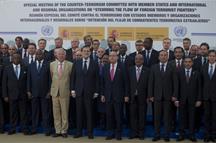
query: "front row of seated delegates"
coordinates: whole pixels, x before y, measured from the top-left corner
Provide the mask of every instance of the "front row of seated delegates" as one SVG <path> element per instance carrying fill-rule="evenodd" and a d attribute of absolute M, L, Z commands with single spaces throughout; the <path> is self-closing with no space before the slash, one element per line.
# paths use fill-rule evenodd
<path fill-rule="evenodd" d="M 18 54 L 13 54 L 12 59 L 12 63 L 5 67 L 3 75 L 2 88 L 3 97 L 6 102 L 9 102 L 10 116 L 10 128 L 8 133 L 9 135 L 17 133 L 16 132 L 16 127 L 18 123 L 19 120 L 20 122 L 21 130 L 25 135 L 29 133 L 27 127 L 27 97 L 26 90 L 27 72 L 27 68 L 23 65 L 21 63 L 21 56 Z"/>
<path fill-rule="evenodd" d="M 68 125 L 69 104 L 70 90 L 70 80 L 72 68 L 73 64 L 70 62 L 66 60 L 66 51 L 62 48 L 58 48 L 56 51 L 56 60 L 50 63 L 50 70 L 52 83 L 51 84 L 50 95 L 52 96 L 53 114 L 54 119 L 55 133 L 53 136 L 53 137 L 57 137 L 61 136 L 65 138 L 67 137 Z"/>
<path fill-rule="evenodd" d="M 159 141 L 161 136 L 160 133 L 161 118 L 163 118 L 163 120 L 165 131 L 164 139 L 165 141 L 169 141 L 170 136 L 171 116 L 171 105 L 173 101 L 175 101 L 177 95 L 178 85 L 177 77 L 175 71 L 176 70 L 173 70 L 172 66 L 168 61 L 168 53 L 165 51 L 160 51 L 159 56 L 159 61 L 161 61 L 157 64 L 152 66 L 149 79 L 148 94 L 150 101 L 152 101 L 154 105 L 154 121 L 155 135 L 152 141 Z"/>
<path fill-rule="evenodd" d="M 122 124 L 122 110 L 123 102 L 128 102 L 129 99 L 127 93 L 128 95 L 128 90 L 126 82 L 126 71 L 120 63 L 118 63 L 118 56 L 116 52 L 112 51 L 109 55 L 109 61 L 110 63 L 104 66 L 103 76 L 102 81 L 101 97 L 101 101 L 106 103 L 106 115 L 107 121 L 106 119 L 107 125 L 107 135 L 106 140 L 109 140 L 115 137 L 117 140 L 121 140 Z"/>
<path fill-rule="evenodd" d="M 51 117 L 51 111 L 50 106 L 51 108 L 50 95 L 50 81 L 51 83 L 50 74 L 49 65 L 47 61 L 45 59 L 45 54 L 42 50 L 38 49 L 36 52 L 35 62 L 31 63 L 28 67 L 27 82 L 27 90 L 28 98 L 31 99 L 32 119 L 32 125 L 31 134 L 36 134 L 37 132 L 37 128 L 40 122 L 40 113 L 42 113 L 42 124 L 44 131 L 45 135 L 48 136 L 51 134 L 51 125 L 50 121 Z"/>

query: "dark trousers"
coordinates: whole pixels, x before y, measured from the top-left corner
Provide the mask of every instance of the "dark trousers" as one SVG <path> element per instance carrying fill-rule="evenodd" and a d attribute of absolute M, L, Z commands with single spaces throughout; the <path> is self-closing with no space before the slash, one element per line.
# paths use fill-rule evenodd
<path fill-rule="evenodd" d="M 211 137 L 216 138 L 216 101 L 212 101 L 208 100 L 209 101 L 204 101 L 204 119 L 205 133 L 205 137 Z"/>
<path fill-rule="evenodd" d="M 163 101 L 154 101 L 154 122 L 155 134 L 156 136 L 160 136 L 160 131 L 161 119 L 163 116 L 163 121 L 165 132 L 165 137 L 169 137 L 171 122 L 170 123 L 171 119 L 170 120 L 171 116 L 171 101 L 167 101 L 161 100 Z"/>
<path fill-rule="evenodd" d="M 109 134 L 113 134 L 115 129 L 116 137 L 121 137 L 122 127 L 122 118 L 123 112 L 122 114 L 123 107 L 122 103 L 111 102 L 107 102 L 106 105 L 106 115 L 107 129 L 109 133 Z"/>
<path fill-rule="evenodd" d="M 76 113 L 75 115 L 76 111 L 76 100 L 72 97 L 70 97 L 69 112 L 69 129 L 77 128 L 76 127 Z"/>
<path fill-rule="evenodd" d="M 132 135 L 136 135 L 143 136 L 144 130 L 146 119 L 146 113 L 147 103 L 144 101 L 143 100 L 140 96 L 135 96 L 133 101 L 131 101 L 130 106 L 130 113 L 131 133 Z"/>
<path fill-rule="evenodd" d="M 11 129 L 9 130 L 15 131 L 19 120 L 20 118 L 20 123 L 21 129 L 22 131 L 26 131 L 27 129 L 27 108 L 26 104 L 28 102 L 24 99 L 20 99 L 16 100 L 9 100 L 10 117 L 10 121 Z"/>
<path fill-rule="evenodd" d="M 76 108 L 77 124 L 77 134 L 82 134 L 83 124 L 84 121 L 87 121 L 87 127 L 88 133 L 89 135 L 93 134 L 93 122 L 92 118 L 93 119 L 92 115 L 93 115 L 92 111 L 93 103 L 93 99 L 86 98 L 85 96 L 77 96 L 76 99 Z M 86 120 L 84 117 L 83 113 L 86 113 Z"/>
<path fill-rule="evenodd" d="M 190 136 L 194 136 L 195 124 L 195 103 L 190 103 L 187 101 L 183 102 L 180 102 L 179 111 L 179 122 L 180 126 L 179 129 L 180 135 L 184 135 L 185 131 L 186 128 L 187 130 L 187 124 L 188 126 Z"/>
<path fill-rule="evenodd" d="M 51 115 L 50 106 L 50 100 L 43 97 L 33 97 L 32 100 L 32 131 L 36 131 L 37 128 L 40 122 L 40 115 L 42 115 L 42 124 L 45 132 L 50 132 L 51 125 L 50 120 Z"/>
<path fill-rule="evenodd" d="M 4 129 L 4 115 L 3 102 L 2 98 L 0 98 L 0 130 L 3 131 Z"/>

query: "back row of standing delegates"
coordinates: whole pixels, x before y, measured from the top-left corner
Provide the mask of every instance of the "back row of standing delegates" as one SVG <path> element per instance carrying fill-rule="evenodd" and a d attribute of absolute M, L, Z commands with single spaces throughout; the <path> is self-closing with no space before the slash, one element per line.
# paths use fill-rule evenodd
<path fill-rule="evenodd" d="M 102 114 L 102 125 L 106 120 L 107 132 L 106 140 L 114 138 L 121 141 L 123 125 L 122 117 L 126 117 L 131 129 L 129 137 L 131 139 L 135 138 L 144 139 L 146 134 L 144 134 L 146 119 L 147 105 L 148 101 L 152 102 L 155 134 L 153 141 L 157 141 L 161 139 L 161 118 L 163 118 L 165 133 L 163 137 L 165 141 L 169 141 L 171 130 L 175 128 L 176 112 L 178 111 L 175 107 L 179 108 L 179 130 L 180 134 L 177 140 L 180 141 L 184 140 L 187 126 L 188 124 L 189 132 L 189 140 L 196 141 L 195 133 L 201 123 L 196 118 L 200 119 L 202 114 L 196 114 L 204 108 L 204 122 L 205 128 L 204 141 L 214 141 L 216 127 L 215 123 L 216 119 L 214 115 L 215 111 L 215 66 L 216 54 L 214 50 L 209 50 L 208 43 L 202 43 L 200 46 L 201 51 L 198 56 L 194 50 L 197 46 L 190 47 L 190 39 L 186 38 L 183 41 L 184 48 L 180 47 L 174 48 L 174 52 L 170 51 L 171 41 L 168 37 L 163 40 L 163 46 L 162 50 L 158 52 L 152 48 L 154 41 L 150 38 L 146 38 L 135 42 L 136 52 L 126 55 L 127 45 L 116 42 L 114 38 L 110 37 L 108 41 L 109 49 L 105 50 L 99 47 L 100 43 L 98 40 L 92 40 L 91 36 L 85 36 L 84 40 L 85 45 L 80 51 L 79 46 L 79 40 L 74 38 L 71 43 L 71 48 L 66 51 L 63 48 L 63 41 L 60 37 L 55 39 L 55 49 L 49 52 L 45 51 L 46 44 L 46 40 L 42 39 L 38 40 L 39 50 L 34 43 L 30 43 L 28 39 L 24 39 L 22 44 L 20 44 L 21 38 L 17 36 L 16 41 L 18 49 L 14 46 L 9 46 L 5 44 L 0 45 L 2 49 L 1 60 L 3 63 L 0 69 L 3 73 L 2 77 L 2 96 L 6 102 L 9 102 L 10 110 L 10 126 L 9 134 L 14 134 L 20 117 L 21 129 L 25 134 L 33 134 L 37 133 L 37 128 L 40 121 L 40 113 L 42 113 L 42 117 L 44 132 L 47 136 L 51 134 L 52 111 L 53 113 L 55 132 L 52 137 L 67 137 L 69 126 L 76 126 L 76 133 L 73 138 L 81 138 L 86 123 L 88 139 L 93 139 L 94 117 L 95 113 L 94 106 L 96 100 L 100 104 L 99 108 L 101 113 L 106 113 L 106 117 Z M 32 119 L 31 132 L 29 132 L 29 114 Z M 72 107 L 70 103 L 76 103 Z M 0 119 L 2 125 L 4 119 Z M 76 125 L 72 124 L 76 119 Z M 189 50 L 192 50 L 188 56 Z"/>

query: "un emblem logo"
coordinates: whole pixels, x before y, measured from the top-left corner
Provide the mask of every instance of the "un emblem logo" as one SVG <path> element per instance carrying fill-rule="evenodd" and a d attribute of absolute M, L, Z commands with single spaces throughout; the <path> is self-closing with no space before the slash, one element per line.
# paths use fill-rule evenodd
<path fill-rule="evenodd" d="M 46 25 L 47 26 L 42 26 L 41 31 L 41 32 L 44 36 L 48 36 L 52 35 L 52 34 L 54 30 L 52 26 Z"/>
<path fill-rule="evenodd" d="M 174 32 L 177 37 L 184 37 L 187 33 L 187 28 L 183 26 L 177 26 L 174 28 Z"/>

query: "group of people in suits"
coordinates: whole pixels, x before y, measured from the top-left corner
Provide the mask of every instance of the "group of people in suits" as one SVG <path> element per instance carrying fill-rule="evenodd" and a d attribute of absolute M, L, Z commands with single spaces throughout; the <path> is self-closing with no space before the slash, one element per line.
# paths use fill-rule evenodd
<path fill-rule="evenodd" d="M 75 139 L 83 136 L 83 129 L 87 128 L 87 135 L 89 139 L 93 139 L 94 135 L 93 131 L 95 124 L 106 128 L 107 132 L 106 140 L 110 140 L 114 138 L 118 140 L 122 140 L 122 131 L 125 118 L 130 130 L 129 139 L 138 138 L 142 141 L 145 137 L 145 129 L 148 104 L 152 106 L 153 123 L 155 135 L 152 141 L 157 141 L 161 139 L 161 125 L 164 124 L 164 133 L 163 137 L 165 141 L 170 141 L 170 134 L 172 130 L 176 128 L 177 117 L 179 121 L 179 135 L 176 141 L 184 141 L 188 129 L 189 140 L 196 142 L 196 131 L 198 131 L 203 118 L 204 128 L 204 142 L 215 141 L 216 137 L 216 94 L 215 90 L 216 80 L 215 64 L 216 58 L 216 50 L 209 50 L 208 43 L 203 43 L 199 46 L 195 45 L 191 46 L 191 41 L 187 38 L 183 39 L 183 47 L 177 46 L 171 52 L 171 39 L 167 38 L 163 39 L 163 47 L 161 51 L 157 51 L 153 49 L 153 39 L 149 37 L 135 42 L 136 51 L 127 56 L 127 45 L 121 44 L 113 37 L 108 37 L 108 49 L 100 48 L 100 41 L 88 35 L 83 38 L 85 46 L 79 49 L 79 39 L 75 38 L 71 40 L 71 48 L 66 51 L 63 47 L 63 39 L 59 37 L 55 39 L 55 48 L 49 52 L 45 50 L 46 46 L 46 39 L 39 39 L 38 46 L 27 39 L 23 39 L 19 36 L 15 38 L 16 45 L 8 45 L 1 42 L 1 53 L 0 76 L 1 81 L 0 120 L 0 132 L 4 133 L 4 122 L 5 110 L 9 111 L 9 121 L 10 127 L 8 134 L 15 134 L 17 125 L 19 124 L 22 132 L 26 135 L 37 133 L 37 128 L 41 122 L 46 136 L 51 135 L 53 125 L 55 130 L 53 137 L 68 137 L 68 130 L 72 127 L 76 127 Z M 4 105 L 8 103 L 9 109 Z"/>

